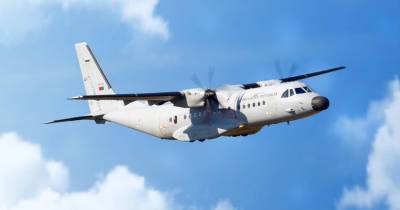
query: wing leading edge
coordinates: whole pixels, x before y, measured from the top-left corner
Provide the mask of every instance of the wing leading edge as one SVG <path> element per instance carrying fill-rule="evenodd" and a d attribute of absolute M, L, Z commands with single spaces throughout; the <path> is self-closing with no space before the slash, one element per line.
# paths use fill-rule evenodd
<path fill-rule="evenodd" d="M 336 71 L 342 70 L 346 68 L 345 66 L 339 66 L 341 67 L 337 67 L 324 70 L 310 73 L 305 74 L 301 75 L 295 76 L 279 79 L 280 82 L 281 80 L 281 83 L 290 82 L 306 79 L 312 77 L 318 76 L 324 74 L 325 74 Z M 243 89 L 249 89 L 261 87 L 260 86 L 258 83 L 249 83 L 247 84 L 242 84 Z"/>
<path fill-rule="evenodd" d="M 135 101 L 139 100 L 156 101 L 170 101 L 184 96 L 185 95 L 180 92 L 163 92 L 159 93 L 150 93 L 130 94 L 125 94 L 105 95 L 89 95 L 79 96 L 71 98 L 73 100 L 114 100 Z"/>
<path fill-rule="evenodd" d="M 290 77 L 279 79 L 283 82 L 289 82 L 296 81 L 309 78 L 312 77 L 318 76 L 323 74 L 327 74 L 328 73 L 345 69 L 347 67 L 341 66 L 339 67 L 337 67 L 320 71 L 316 72 L 309 73 L 301 75 Z"/>

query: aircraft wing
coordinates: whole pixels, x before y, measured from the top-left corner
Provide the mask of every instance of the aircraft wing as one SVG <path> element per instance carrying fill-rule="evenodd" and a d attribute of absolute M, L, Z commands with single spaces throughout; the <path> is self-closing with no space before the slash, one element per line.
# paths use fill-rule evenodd
<path fill-rule="evenodd" d="M 169 101 L 182 97 L 184 97 L 184 94 L 180 92 L 162 92 L 158 93 L 149 93 L 129 94 L 123 94 L 103 95 L 89 95 L 79 96 L 71 98 L 73 100 L 113 100 L 134 101 L 140 100 L 155 101 Z"/>
<path fill-rule="evenodd" d="M 337 67 L 320 71 L 316 72 L 309 73 L 301 75 L 289 77 L 280 79 L 283 82 L 290 82 L 305 79 L 312 77 L 318 76 L 323 74 L 327 74 L 328 73 L 345 69 L 347 67 L 342 66 L 341 67 Z"/>
<path fill-rule="evenodd" d="M 279 79 L 280 83 L 291 82 L 306 79 L 312 77 L 318 76 L 324 74 L 345 69 L 347 67 L 341 66 L 339 67 L 337 67 L 324 70 L 310 73 L 305 74 L 301 75 L 293 76 Z M 241 85 L 243 89 L 249 89 L 261 87 L 260 86 L 258 83 L 249 83 L 247 84 L 243 84 Z"/>

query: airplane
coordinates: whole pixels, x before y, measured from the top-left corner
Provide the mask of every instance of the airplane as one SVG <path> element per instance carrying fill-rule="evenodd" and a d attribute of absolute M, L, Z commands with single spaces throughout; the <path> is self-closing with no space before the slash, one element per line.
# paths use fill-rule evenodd
<path fill-rule="evenodd" d="M 83 79 L 86 95 L 69 98 L 73 100 L 79 100 L 88 101 L 90 111 L 88 115 L 52 121 L 45 123 L 49 124 L 82 120 L 91 120 L 98 124 L 103 124 L 107 122 L 118 124 L 165 140 L 176 140 L 186 142 L 212 140 L 222 136 L 229 137 L 247 136 L 257 133 L 265 126 L 298 120 L 317 114 L 328 109 L 330 103 L 328 99 L 314 91 L 307 85 L 299 81 L 301 80 L 344 69 L 346 68 L 343 66 L 301 75 L 274 80 L 268 80 L 245 84 L 231 85 L 226 85 L 216 89 L 196 88 L 174 92 L 140 93 L 116 94 L 96 59 L 91 49 L 87 43 L 82 42 L 75 44 L 76 51 Z"/>

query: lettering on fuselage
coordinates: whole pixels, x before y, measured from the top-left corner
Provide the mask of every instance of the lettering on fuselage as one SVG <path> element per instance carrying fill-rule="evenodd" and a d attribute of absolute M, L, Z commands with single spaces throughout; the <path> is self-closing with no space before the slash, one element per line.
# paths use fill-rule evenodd
<path fill-rule="evenodd" d="M 263 99 L 271 97 L 274 97 L 278 95 L 278 93 L 277 92 L 273 92 L 273 93 L 254 94 L 254 95 L 246 97 L 243 97 L 242 101 L 247 101 L 252 100 Z"/>

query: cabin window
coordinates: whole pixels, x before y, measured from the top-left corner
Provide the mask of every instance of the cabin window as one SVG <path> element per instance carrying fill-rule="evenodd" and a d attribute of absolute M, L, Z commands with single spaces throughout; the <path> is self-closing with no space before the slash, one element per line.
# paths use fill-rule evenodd
<path fill-rule="evenodd" d="M 264 107 L 266 104 L 266 102 L 264 100 L 263 103 Z"/>
<path fill-rule="evenodd" d="M 184 114 L 184 120 L 188 119 L 187 118 L 186 114 L 185 116 Z"/>
<path fill-rule="evenodd" d="M 170 117 L 169 120 L 169 122 L 173 123 L 172 122 L 172 117 Z"/>
<path fill-rule="evenodd" d="M 306 90 L 306 92 L 312 92 L 312 91 L 309 87 L 306 86 L 302 88 Z"/>
<path fill-rule="evenodd" d="M 303 94 L 307 92 L 303 89 L 301 88 L 295 88 L 296 95 L 297 94 Z"/>
<path fill-rule="evenodd" d="M 288 96 L 288 90 L 286 90 L 282 95 L 281 97 L 283 98 L 287 98 Z"/>
<path fill-rule="evenodd" d="M 261 106 L 261 102 L 258 102 L 258 106 Z"/>
<path fill-rule="evenodd" d="M 249 103 L 248 105 L 247 105 L 249 109 L 251 105 Z"/>
<path fill-rule="evenodd" d="M 294 93 L 293 89 L 290 89 L 290 94 L 288 95 L 293 96 L 294 94 Z"/>
<path fill-rule="evenodd" d="M 176 116 L 174 116 L 174 124 L 177 124 L 178 120 L 178 117 Z"/>
<path fill-rule="evenodd" d="M 247 108 L 246 107 L 246 105 L 243 105 L 243 109 Z"/>
<path fill-rule="evenodd" d="M 253 103 L 253 107 L 257 106 L 256 105 L 256 103 Z"/>

